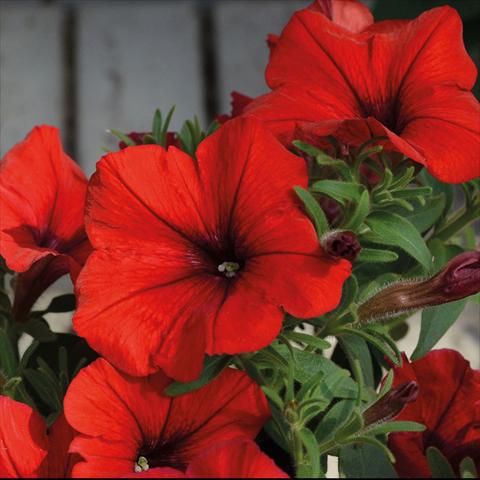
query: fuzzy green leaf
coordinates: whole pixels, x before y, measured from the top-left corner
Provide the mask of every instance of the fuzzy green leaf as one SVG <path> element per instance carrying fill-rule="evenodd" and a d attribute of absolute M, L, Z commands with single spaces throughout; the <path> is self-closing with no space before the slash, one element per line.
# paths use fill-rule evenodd
<path fill-rule="evenodd" d="M 421 358 L 431 350 L 458 318 L 462 312 L 468 300 L 460 300 L 424 309 L 422 313 L 421 330 L 417 345 L 411 357 L 413 361 Z"/>
<path fill-rule="evenodd" d="M 379 435 L 386 434 L 394 432 L 421 432 L 425 431 L 426 427 L 422 424 L 416 422 L 406 421 L 395 421 L 391 422 L 386 422 L 368 429 L 368 435 Z"/>
<path fill-rule="evenodd" d="M 312 192 L 323 194 L 335 200 L 344 206 L 347 201 L 354 201 L 358 202 L 364 190 L 364 186 L 354 183 L 332 180 L 321 180 L 314 183 L 311 188 Z"/>
<path fill-rule="evenodd" d="M 304 204 L 307 213 L 313 222 L 317 233 L 318 239 L 325 233 L 329 230 L 329 225 L 326 217 L 322 209 L 317 201 L 311 193 L 299 186 L 295 186 L 294 189 L 299 198 L 301 199 Z"/>
<path fill-rule="evenodd" d="M 357 204 L 354 211 L 347 221 L 343 226 L 344 229 L 355 231 L 359 228 L 367 217 L 370 211 L 370 197 L 369 193 L 366 189 L 365 191 L 363 191 Z"/>
<path fill-rule="evenodd" d="M 366 263 L 388 263 L 396 261 L 399 257 L 397 253 L 389 250 L 385 250 L 368 248 L 363 248 L 360 252 L 357 260 Z"/>
<path fill-rule="evenodd" d="M 435 447 L 428 447 L 426 451 L 426 455 L 430 469 L 432 473 L 433 478 L 455 478 L 456 476 L 452 467 L 446 457 Z"/>
<path fill-rule="evenodd" d="M 396 246 L 400 248 L 417 260 L 427 271 L 431 269 L 432 265 L 432 260 L 430 252 L 421 236 L 415 227 L 407 220 L 396 214 L 383 211 L 381 212 L 374 212 L 367 218 L 366 222 L 375 234 L 381 237 L 382 243 L 388 245 Z"/>

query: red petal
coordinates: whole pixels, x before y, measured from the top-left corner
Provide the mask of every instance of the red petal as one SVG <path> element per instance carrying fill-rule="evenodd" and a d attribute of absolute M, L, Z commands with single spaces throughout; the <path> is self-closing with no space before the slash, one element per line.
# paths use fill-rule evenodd
<path fill-rule="evenodd" d="M 191 462 L 186 472 L 186 476 L 192 478 L 289 478 L 287 474 L 280 470 L 270 458 L 262 452 L 255 442 L 245 439 L 236 439 L 231 441 L 221 443 L 212 447 L 201 454 Z"/>
<path fill-rule="evenodd" d="M 0 253 L 13 270 L 22 272 L 26 270 L 36 261 L 49 254 L 58 255 L 60 250 L 63 254 L 86 238 L 83 229 L 83 210 L 87 183 L 84 175 L 78 166 L 63 152 L 58 130 L 52 126 L 35 127 L 25 140 L 12 148 L 4 157 L 1 163 L 0 190 L 2 198 Z M 42 240 L 46 245 L 39 244 Z"/>
<path fill-rule="evenodd" d="M 346 88 L 337 88 L 332 92 L 322 84 L 306 83 L 302 85 L 289 85 L 279 88 L 268 94 L 258 97 L 245 108 L 244 116 L 251 116 L 264 122 L 267 126 L 283 144 L 288 145 L 300 136 L 294 134 L 297 126 L 312 122 L 312 123 L 322 121 L 327 125 L 336 120 L 359 118 L 361 113 L 355 99 Z M 330 133 L 338 128 L 339 123 L 335 123 L 329 127 Z"/>
<path fill-rule="evenodd" d="M 396 468 L 402 476 L 429 470 L 424 456 L 425 449 L 431 445 L 439 447 L 449 460 L 457 462 L 469 454 L 480 464 L 480 458 L 473 452 L 478 451 L 474 445 L 480 441 L 480 431 L 475 427 L 480 419 L 476 402 L 480 395 L 480 372 L 470 368 L 468 363 L 459 353 L 452 350 L 437 350 L 431 352 L 420 360 L 410 363 L 404 363 L 403 367 L 395 369 L 394 387 L 408 379 L 417 381 L 421 390 L 416 401 L 406 406 L 397 419 L 416 421 L 427 425 L 427 431 L 421 434 L 413 433 L 392 434 L 389 438 L 389 446 L 398 458 Z M 456 459 L 456 452 L 463 449 L 464 453 L 463 457 Z M 409 457 L 409 463 L 400 460 Z M 416 459 L 413 466 L 411 455 Z"/>
<path fill-rule="evenodd" d="M 373 17 L 367 6 L 356 0 L 315 0 L 308 8 L 308 10 L 319 12 L 326 16 L 332 22 L 345 29 L 355 33 L 360 32 L 373 23 Z"/>
<path fill-rule="evenodd" d="M 262 278 L 257 281 L 277 304 L 283 305 L 286 311 L 300 318 L 309 318 L 321 315 L 335 308 L 340 300 L 343 283 L 350 274 L 351 266 L 347 260 L 333 261 L 322 257 L 320 250 L 311 254 L 266 253 L 255 258 L 255 267 L 258 271 L 265 272 Z M 275 275 L 268 274 L 275 270 Z"/>
<path fill-rule="evenodd" d="M 0 475 L 8 477 L 39 477 L 45 475 L 42 464 L 47 454 L 47 444 L 46 425 L 41 416 L 30 407 L 4 396 L 0 396 Z"/>
<path fill-rule="evenodd" d="M 254 438 L 269 415 L 268 404 L 260 388 L 243 373 L 235 370 L 227 370 L 207 386 L 199 390 L 175 398 L 163 396 L 163 391 L 169 382 L 161 373 L 143 378 L 130 377 L 117 371 L 104 360 L 100 359 L 81 371 L 72 383 L 65 399 L 65 410 L 67 418 L 73 427 L 83 434 L 75 439 L 71 450 L 82 455 L 87 462 L 75 466 L 75 473 L 88 476 L 94 474 L 123 476 L 132 473 L 141 447 L 149 441 L 179 442 L 180 454 L 186 463 L 212 442 L 226 440 L 240 435 Z"/>
<path fill-rule="evenodd" d="M 473 94 L 450 87 L 438 87 L 431 89 L 425 89 L 419 92 L 405 113 L 406 125 L 401 136 L 425 156 L 427 169 L 441 181 L 457 183 L 471 180 L 480 176 L 480 106 Z"/>
<path fill-rule="evenodd" d="M 240 352 L 250 352 L 258 350 L 270 344 L 276 337 L 281 330 L 284 314 L 271 297 L 266 294 L 264 286 L 258 281 L 262 278 L 257 274 L 247 272 L 240 273 L 241 277 L 225 289 L 224 298 L 220 303 L 216 313 L 211 319 L 209 343 L 206 350 L 210 355 L 227 353 L 232 354 Z M 241 324 L 241 336 L 237 333 Z"/>
<path fill-rule="evenodd" d="M 49 478 L 64 478 L 70 476 L 73 466 L 79 459 L 74 455 L 69 454 L 69 447 L 75 435 L 75 431 L 71 427 L 62 413 L 49 430 L 48 435 L 48 474 Z"/>
<path fill-rule="evenodd" d="M 78 307 L 73 319 L 74 327 L 78 334 L 85 337 L 93 348 L 106 357 L 119 368 L 133 375 L 147 375 L 161 368 L 169 375 L 187 381 L 196 378 L 201 372 L 206 339 L 206 321 L 209 316 L 213 316 L 224 292 L 208 277 L 195 271 L 187 262 L 190 253 L 180 244 L 167 249 L 160 242 L 153 255 L 101 251 L 93 252 L 76 284 Z"/>
<path fill-rule="evenodd" d="M 232 369 L 227 369 L 216 379 L 205 387 L 188 394 L 177 397 L 173 400 L 169 423 L 164 433 L 167 438 L 184 429 L 188 424 L 188 447 L 184 452 L 188 455 L 188 459 L 192 459 L 214 443 L 228 440 L 238 437 L 255 438 L 263 425 L 270 418 L 270 411 L 265 397 L 258 386 L 245 373 Z"/>
<path fill-rule="evenodd" d="M 167 241 L 169 249 L 173 243 L 187 245 L 197 236 L 206 232 L 198 207 L 201 203 L 200 194 L 195 163 L 188 155 L 173 147 L 169 148 L 169 155 L 162 147 L 155 145 L 144 145 L 125 149 L 103 157 L 90 181 L 86 209 L 86 225 L 90 240 L 94 248 L 110 248 L 113 244 L 116 249 L 137 250 L 140 238 L 142 243 L 142 250 L 155 251 L 162 248 L 162 243 Z"/>

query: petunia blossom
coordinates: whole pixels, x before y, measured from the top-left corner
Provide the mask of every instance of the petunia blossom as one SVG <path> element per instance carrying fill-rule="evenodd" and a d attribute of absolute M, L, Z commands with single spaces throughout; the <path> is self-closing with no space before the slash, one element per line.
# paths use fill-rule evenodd
<path fill-rule="evenodd" d="M 255 351 L 270 344 L 280 331 L 285 311 L 301 318 L 315 317 L 336 307 L 339 301 L 343 282 L 349 275 L 351 266 L 348 261 L 327 258 L 323 253 L 313 228 L 293 190 L 294 184 L 307 188 L 307 173 L 304 161 L 286 150 L 274 137 L 257 122 L 247 119 L 231 120 L 199 145 L 195 160 L 173 146 L 166 150 L 154 145 L 133 147 L 105 156 L 99 163 L 90 183 L 86 212 L 86 228 L 94 249 L 77 282 L 78 308 L 73 320 L 76 332 L 85 338 L 93 348 L 117 367 L 132 375 L 146 375 L 162 369 L 172 378 L 187 381 L 197 378 L 201 372 L 204 355 Z"/>
<path fill-rule="evenodd" d="M 321 13 L 328 19 L 341 27 L 354 32 L 358 32 L 364 29 L 373 23 L 373 17 L 368 8 L 364 4 L 357 0 L 316 0 L 307 7 L 309 10 Z M 242 114 L 244 110 L 254 99 L 239 92 L 233 91 L 231 94 L 231 111 L 230 115 L 219 115 L 216 118 L 219 123 L 223 123 Z M 278 34 L 268 34 L 266 42 L 271 56 L 280 38 Z"/>
<path fill-rule="evenodd" d="M 131 478 L 141 477 L 146 478 L 289 478 L 287 474 L 277 467 L 273 460 L 263 453 L 255 442 L 246 438 L 238 438 L 233 440 L 222 442 L 206 449 L 190 462 L 185 472 L 167 467 L 150 469 L 127 476 Z"/>
<path fill-rule="evenodd" d="M 362 28 L 351 31 L 332 21 L 323 13 L 307 8 L 296 13 L 285 28 L 275 45 L 266 73 L 267 83 L 273 91 L 256 99 L 245 108 L 244 114 L 261 119 L 286 144 L 297 138 L 320 145 L 325 137 L 334 136 L 346 145 L 356 147 L 373 138 L 387 150 L 399 152 L 426 167 L 436 177 L 445 182 L 464 182 L 480 175 L 478 157 L 480 150 L 480 108 L 478 102 L 470 91 L 475 83 L 476 69 L 463 44 L 461 18 L 450 6 L 428 10 L 413 21 L 385 21 L 372 24 L 364 23 Z"/>
<path fill-rule="evenodd" d="M 430 477 L 431 474 L 425 454 L 427 448 L 432 446 L 439 449 L 458 472 L 459 462 L 468 456 L 474 460 L 476 467 L 480 472 L 480 371 L 471 369 L 469 363 L 456 351 L 443 349 L 432 351 L 420 360 L 410 362 L 404 357 L 403 366 L 394 369 L 394 387 L 408 381 L 418 382 L 419 392 L 417 400 L 405 406 L 396 420 L 415 421 L 426 425 L 426 431 L 422 433 L 406 432 L 390 434 L 388 444 L 396 458 L 395 468 L 401 477 Z"/>
<path fill-rule="evenodd" d="M 227 369 L 211 383 L 195 391 L 176 397 L 168 397 L 162 392 L 171 382 L 162 372 L 146 377 L 132 377 L 120 372 L 103 359 L 99 359 L 79 373 L 70 386 L 65 399 L 65 413 L 69 422 L 79 433 L 72 443 L 70 451 L 80 454 L 84 460 L 76 465 L 73 472 L 73 477 L 117 477 L 130 476 L 134 473 L 161 468 L 185 472 L 191 461 L 214 445 L 238 438 L 254 439 L 270 414 L 268 404 L 260 388 L 245 373 L 232 369 Z"/>
<path fill-rule="evenodd" d="M 0 478 L 64 478 L 70 475 L 73 466 L 78 459 L 77 455 L 72 455 L 68 453 L 70 443 L 75 433 L 62 414 L 47 432 L 47 427 L 43 418 L 28 405 L 17 402 L 6 396 L 0 396 Z"/>
<path fill-rule="evenodd" d="M 70 272 L 72 279 L 76 278 L 90 251 L 90 247 L 86 235 L 83 221 L 87 181 L 79 166 L 63 151 L 58 129 L 48 126 L 34 127 L 25 140 L 13 147 L 3 158 L 0 163 L 0 193 L 2 201 L 0 220 L 0 254 L 5 260 L 8 267 L 19 273 L 17 278 L 14 305 L 14 315 L 19 320 L 23 320 L 34 302 L 45 289 L 62 275 Z"/>

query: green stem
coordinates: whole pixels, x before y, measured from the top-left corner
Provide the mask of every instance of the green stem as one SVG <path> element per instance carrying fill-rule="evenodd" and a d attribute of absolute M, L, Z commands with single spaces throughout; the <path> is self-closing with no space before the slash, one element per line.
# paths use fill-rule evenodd
<path fill-rule="evenodd" d="M 469 209 L 465 209 L 465 208 L 448 223 L 435 234 L 435 238 L 437 238 L 443 241 L 446 241 L 473 221 L 478 218 L 479 214 L 478 209 L 480 204 L 474 203 Z"/>
<path fill-rule="evenodd" d="M 303 463 L 303 445 L 297 429 L 297 424 L 291 424 L 291 431 L 293 447 L 294 460 L 295 464 L 296 472 Z"/>

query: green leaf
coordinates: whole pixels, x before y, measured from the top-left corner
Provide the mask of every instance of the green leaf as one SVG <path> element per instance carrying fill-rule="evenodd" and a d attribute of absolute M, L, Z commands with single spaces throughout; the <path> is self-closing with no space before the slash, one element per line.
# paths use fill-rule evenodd
<path fill-rule="evenodd" d="M 342 294 L 341 298 L 340 303 L 336 309 L 331 312 L 327 313 L 326 316 L 329 319 L 336 319 L 340 317 L 344 313 L 345 313 L 354 301 L 357 295 L 358 291 L 358 284 L 355 276 L 351 275 L 344 283 L 342 289 Z"/>
<path fill-rule="evenodd" d="M 346 446 L 340 449 L 339 458 L 339 469 L 342 473 L 344 477 L 351 478 L 399 478 L 395 470 L 384 450 L 375 445 L 365 444 L 359 444 Z"/>
<path fill-rule="evenodd" d="M 305 142 L 299 141 L 300 140 L 296 140 L 291 143 L 295 146 L 295 147 L 311 156 L 315 158 L 317 155 L 322 154 L 327 155 L 319 149 Z"/>
<path fill-rule="evenodd" d="M 49 305 L 45 311 L 51 313 L 58 313 L 74 311 L 76 307 L 76 298 L 74 294 L 64 294 L 53 298 Z"/>
<path fill-rule="evenodd" d="M 362 194 L 365 189 L 362 185 L 348 182 L 332 180 L 321 180 L 314 183 L 311 187 L 311 191 L 325 195 L 335 200 L 344 206 L 347 201 L 359 201 Z"/>
<path fill-rule="evenodd" d="M 433 189 L 430 187 L 419 187 L 417 188 L 409 188 L 398 190 L 391 192 L 392 196 L 395 198 L 411 198 L 428 196 L 432 194 Z"/>
<path fill-rule="evenodd" d="M 306 190 L 299 186 L 295 186 L 294 189 L 299 198 L 301 199 L 304 204 L 307 213 L 313 222 L 317 233 L 318 239 L 325 233 L 329 230 L 328 222 L 324 213 L 322 209 L 317 201 L 310 192 Z"/>
<path fill-rule="evenodd" d="M 476 469 L 475 464 L 472 459 L 473 458 L 467 457 L 461 461 L 459 468 L 461 478 L 478 478 L 477 470 Z"/>
<path fill-rule="evenodd" d="M 211 382 L 215 378 L 228 366 L 231 361 L 231 357 L 226 355 L 224 356 L 213 356 L 205 358 L 204 367 L 203 371 L 200 377 L 196 381 L 186 383 L 178 382 L 174 382 L 164 390 L 164 395 L 175 397 L 198 389 Z"/>
<path fill-rule="evenodd" d="M 152 135 L 155 142 L 157 144 L 161 145 L 161 139 L 162 119 L 162 115 L 160 109 L 156 109 L 153 120 L 152 129 Z"/>
<path fill-rule="evenodd" d="M 424 207 L 416 208 L 413 212 L 406 215 L 407 220 L 411 222 L 420 233 L 423 233 L 433 226 L 441 216 L 444 210 L 446 202 L 445 195 L 441 194 L 427 199 Z"/>
<path fill-rule="evenodd" d="M 407 220 L 396 214 L 383 211 L 381 212 L 373 212 L 366 220 L 367 225 L 371 228 L 374 233 L 382 237 L 382 243 L 399 247 L 418 261 L 426 270 L 430 270 L 432 266 L 432 261 L 430 252 L 427 247 L 424 240 L 414 226 Z"/>
<path fill-rule="evenodd" d="M 435 447 L 428 447 L 426 451 L 426 455 L 429 466 L 432 473 L 433 478 L 455 478 L 456 476 L 452 467 L 444 455 Z"/>
<path fill-rule="evenodd" d="M 284 332 L 283 336 L 292 341 L 305 344 L 313 347 L 317 349 L 322 350 L 330 348 L 331 344 L 327 341 L 323 339 L 310 335 L 298 332 Z"/>
<path fill-rule="evenodd" d="M 306 449 L 310 462 L 312 478 L 318 478 L 321 472 L 320 459 L 318 444 L 315 436 L 312 431 L 305 427 L 299 431 L 299 435 L 302 442 Z"/>
<path fill-rule="evenodd" d="M 371 355 L 365 340 L 357 335 L 354 335 L 350 333 L 343 333 L 338 336 L 339 343 L 347 358 L 350 364 L 353 365 L 354 358 L 359 360 L 366 387 L 374 388 L 374 381 L 372 361 Z"/>
<path fill-rule="evenodd" d="M 370 197 L 369 192 L 366 190 L 362 192 L 362 193 L 353 213 L 352 213 L 347 221 L 343 226 L 343 228 L 348 230 L 357 231 L 367 217 L 370 211 Z"/>
<path fill-rule="evenodd" d="M 388 371 L 387 375 L 383 381 L 382 384 L 381 388 L 379 392 L 377 400 L 381 398 L 387 393 L 389 392 L 392 386 L 394 377 L 394 370 L 392 369 Z"/>
<path fill-rule="evenodd" d="M 417 360 L 421 358 L 431 350 L 453 324 L 457 319 L 465 307 L 467 300 L 463 299 L 458 301 L 448 303 L 424 309 L 422 313 L 421 330 L 417 345 L 411 357 L 412 360 Z"/>
<path fill-rule="evenodd" d="M 159 142 L 158 142 L 161 146 L 166 147 L 166 142 L 168 130 L 173 114 L 175 110 L 175 106 L 172 106 L 168 113 L 160 133 L 159 140 Z"/>
<path fill-rule="evenodd" d="M 135 146 L 136 144 L 129 136 L 119 131 L 114 129 L 110 129 L 109 132 L 125 143 L 128 146 Z"/>
<path fill-rule="evenodd" d="M 41 342 L 50 342 L 56 340 L 56 334 L 50 330 L 48 323 L 41 317 L 31 317 L 28 321 L 22 324 L 22 330 L 26 333 L 31 336 L 35 339 Z"/>
<path fill-rule="evenodd" d="M 270 401 L 272 403 L 281 411 L 283 411 L 284 407 L 284 402 L 276 391 L 268 387 L 264 386 L 261 387 L 265 395 Z"/>
<path fill-rule="evenodd" d="M 351 399 L 341 400 L 330 408 L 323 417 L 315 430 L 315 435 L 319 443 L 323 443 L 328 441 L 333 438 L 334 434 L 349 421 L 355 406 L 355 400 Z"/>
<path fill-rule="evenodd" d="M 356 398 L 358 389 L 353 379 L 349 376 L 349 372 L 341 368 L 332 361 L 318 354 L 298 350 L 296 353 L 295 373 L 295 379 L 302 384 L 306 383 L 312 376 L 323 374 L 323 379 L 320 386 L 324 394 L 331 398 L 335 397 L 340 398 Z M 289 354 L 284 344 L 274 348 L 285 358 L 289 358 Z"/>
<path fill-rule="evenodd" d="M 394 432 L 421 432 L 425 431 L 426 427 L 422 424 L 416 422 L 406 421 L 396 421 L 392 422 L 387 422 L 368 428 L 368 435 L 379 435 L 386 434 Z"/>
<path fill-rule="evenodd" d="M 55 411 L 61 410 L 63 399 L 60 390 L 60 386 L 57 379 L 53 378 L 47 373 L 40 370 L 27 369 L 22 372 L 23 376 L 28 382 L 41 400 L 49 407 Z"/>
<path fill-rule="evenodd" d="M 15 350 L 10 337 L 5 329 L 0 327 L 0 370 L 9 377 L 13 377 L 16 373 L 19 360 L 17 353 Z"/>
<path fill-rule="evenodd" d="M 350 419 L 342 428 L 338 429 L 334 437 L 336 441 L 342 443 L 342 442 L 349 443 L 351 435 L 355 435 L 363 429 L 364 423 L 362 414 L 358 411 L 354 411 L 354 412 Z"/>
<path fill-rule="evenodd" d="M 360 252 L 357 260 L 366 263 L 387 263 L 396 261 L 399 257 L 397 253 L 389 250 L 385 250 L 368 248 L 363 248 Z"/>

